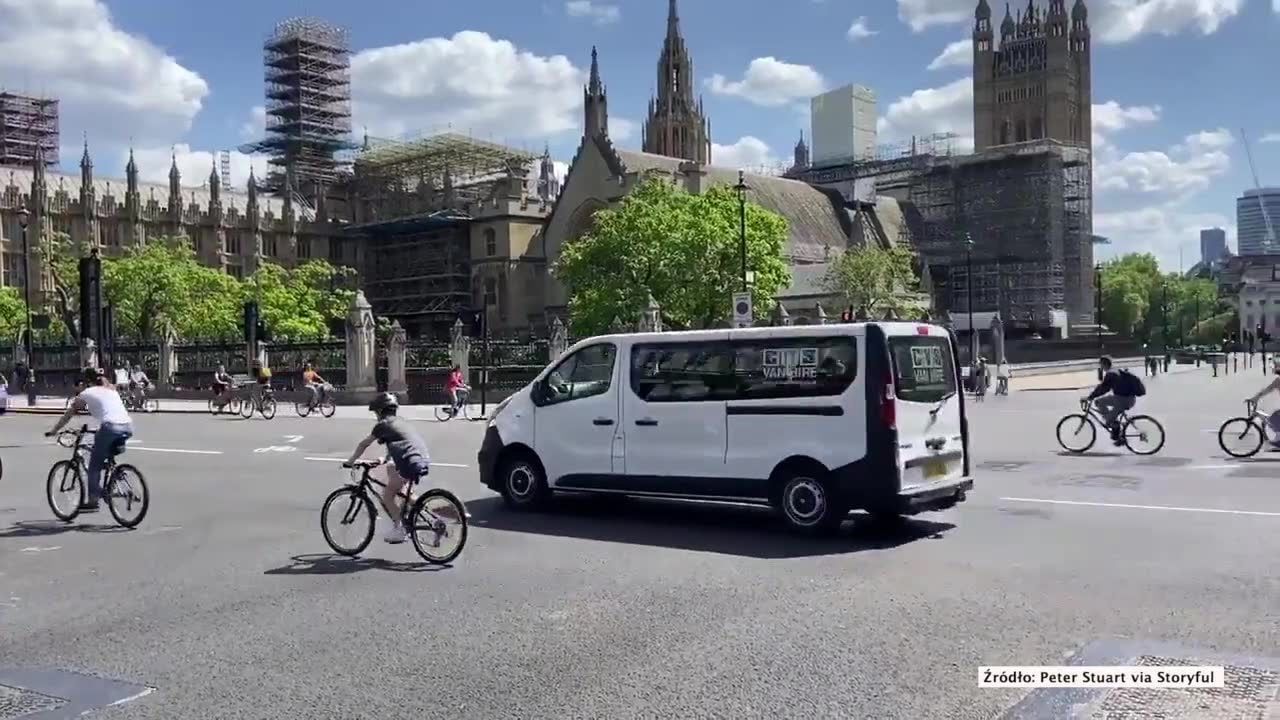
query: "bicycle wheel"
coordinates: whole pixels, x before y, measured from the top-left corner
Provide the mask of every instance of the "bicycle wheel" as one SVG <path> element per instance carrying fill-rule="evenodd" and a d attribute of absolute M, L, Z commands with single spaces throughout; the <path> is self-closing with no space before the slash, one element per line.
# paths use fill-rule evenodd
<path fill-rule="evenodd" d="M 1069 452 L 1076 453 L 1083 453 L 1089 450 L 1096 441 L 1097 433 L 1096 427 L 1092 419 L 1084 414 L 1077 413 L 1067 415 L 1060 420 L 1056 429 L 1057 440 L 1062 447 Z"/>
<path fill-rule="evenodd" d="M 319 409 L 323 417 L 328 418 L 332 418 L 336 412 L 336 405 L 333 399 L 327 396 L 321 403 Z"/>
<path fill-rule="evenodd" d="M 466 542 L 468 530 L 465 507 L 455 495 L 441 488 L 432 488 L 423 493 L 413 505 L 410 516 L 412 542 L 419 555 L 429 563 L 443 565 L 452 562 L 461 552 Z"/>
<path fill-rule="evenodd" d="M 473 419 L 470 413 L 470 405 L 469 398 L 466 398 L 460 406 L 457 415 L 467 420 L 471 420 Z"/>
<path fill-rule="evenodd" d="M 1162 448 L 1165 441 L 1165 436 L 1163 428 L 1153 417 L 1145 415 L 1137 415 L 1129 417 L 1122 430 L 1124 445 L 1132 452 L 1139 455 L 1153 455 Z"/>
<path fill-rule="evenodd" d="M 49 506 L 55 517 L 65 522 L 73 521 L 80 512 L 80 505 L 86 501 L 86 488 L 79 464 L 68 460 L 60 460 L 53 465 L 47 477 L 46 493 Z"/>
<path fill-rule="evenodd" d="M 210 414 L 215 416 L 221 413 L 224 406 L 217 405 L 216 399 L 211 397 L 208 401 L 208 410 Z"/>
<path fill-rule="evenodd" d="M 345 486 L 334 491 L 327 497 L 322 507 L 321 518 L 322 532 L 327 543 L 334 552 L 344 556 L 356 556 L 368 546 L 373 536 L 376 516 L 373 504 L 365 493 L 358 486 Z M 339 514 L 339 531 L 353 539 L 358 540 L 355 544 L 341 544 L 335 538 L 335 533 L 331 531 L 329 522 L 331 510 Z M 358 523 L 362 514 L 368 525 L 362 530 L 358 529 Z"/>
<path fill-rule="evenodd" d="M 298 416 L 304 418 L 310 414 L 311 410 L 310 402 L 300 400 L 294 402 L 295 411 Z"/>
<path fill-rule="evenodd" d="M 454 417 L 449 406 L 437 406 L 434 410 L 436 419 L 441 422 L 446 422 Z"/>
<path fill-rule="evenodd" d="M 1244 458 L 1251 457 L 1259 452 L 1264 441 L 1264 432 L 1248 418 L 1238 417 L 1225 421 L 1218 431 L 1218 440 L 1221 448 L 1229 455 L 1236 458 Z"/>
<path fill-rule="evenodd" d="M 251 419 L 256 408 L 256 405 L 253 398 L 246 398 L 241 402 L 239 410 L 242 418 Z"/>
<path fill-rule="evenodd" d="M 261 413 L 264 418 L 269 420 L 275 417 L 277 410 L 277 401 L 273 398 L 265 398 L 262 403 L 260 410 Z"/>
<path fill-rule="evenodd" d="M 149 508 L 149 491 L 144 478 L 137 468 L 129 464 L 119 464 L 113 468 L 104 490 L 104 498 L 111 514 L 118 524 L 126 528 L 134 528 L 142 522 Z"/>
<path fill-rule="evenodd" d="M 240 414 L 243 402 L 239 396 L 233 396 L 227 401 L 226 410 L 231 415 Z"/>
<path fill-rule="evenodd" d="M 145 413 L 155 413 L 159 412 L 160 406 L 158 399 L 152 398 L 148 398 L 144 400 L 143 407 Z"/>

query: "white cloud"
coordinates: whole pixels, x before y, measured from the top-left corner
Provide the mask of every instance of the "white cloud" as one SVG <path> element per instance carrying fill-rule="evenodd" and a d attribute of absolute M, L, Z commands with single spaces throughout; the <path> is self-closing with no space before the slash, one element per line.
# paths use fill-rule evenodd
<path fill-rule="evenodd" d="M 8 90 L 57 97 L 60 101 L 60 124 L 65 135 L 79 135 L 81 130 L 91 131 L 90 140 L 97 146 L 125 146 L 131 137 L 143 142 L 171 139 L 187 131 L 210 91 L 206 80 L 142 37 L 118 29 L 105 5 L 97 0 L 0 0 L 0 76 Z"/>
<path fill-rule="evenodd" d="M 966 39 L 949 43 L 940 54 L 931 61 L 926 69 L 937 70 L 950 67 L 969 67 L 973 61 L 972 39 Z"/>
<path fill-rule="evenodd" d="M 621 14 L 619 6 L 602 3 L 596 3 L 591 0 L 570 0 L 564 4 L 566 12 L 571 17 L 587 18 L 598 24 L 608 24 L 616 22 L 620 19 Z"/>
<path fill-rule="evenodd" d="M 712 144 L 711 154 L 712 164 L 717 167 L 741 169 L 758 174 L 777 174 L 782 161 L 774 155 L 768 145 L 755 136 L 744 136 L 731 145 Z"/>
<path fill-rule="evenodd" d="M 624 142 L 632 138 L 636 131 L 637 123 L 626 118 L 620 117 L 609 117 L 609 136 L 611 140 L 618 142 Z"/>
<path fill-rule="evenodd" d="M 1151 124 L 1159 121 L 1162 111 L 1161 106 L 1123 106 L 1113 100 L 1105 103 L 1092 105 L 1092 121 L 1093 125 L 1092 140 L 1095 153 L 1101 152 L 1108 146 L 1109 140 L 1107 135 L 1141 124 Z"/>
<path fill-rule="evenodd" d="M 822 92 L 825 86 L 824 78 L 810 66 L 784 62 L 769 56 L 752 60 L 740 81 L 730 81 L 720 74 L 713 75 L 705 82 L 713 93 L 740 97 L 760 106 L 780 106 L 801 98 L 807 98 Z"/>
<path fill-rule="evenodd" d="M 249 141 L 260 139 L 264 137 L 266 125 L 266 112 L 265 107 L 260 105 L 251 108 L 250 117 L 240 128 L 240 134 L 242 139 Z"/>
<path fill-rule="evenodd" d="M 519 49 L 509 41 L 496 39 L 483 32 L 461 31 L 449 38 L 433 38 L 361 51 L 352 57 L 353 114 L 356 127 L 367 126 L 371 135 L 393 137 L 420 131 L 443 131 L 448 124 L 456 131 L 496 140 L 536 138 L 581 128 L 582 87 L 586 74 L 562 55 L 544 57 Z"/>
<path fill-rule="evenodd" d="M 567 176 L 569 165 L 567 162 L 557 161 L 553 161 L 553 171 L 556 178 L 561 186 L 562 187 Z"/>
<path fill-rule="evenodd" d="M 1178 267 L 1179 249 L 1183 250 L 1182 257 L 1183 267 L 1188 268 L 1199 259 L 1199 231 L 1206 228 L 1219 227 L 1227 231 L 1229 245 L 1235 245 L 1236 227 L 1231 218 L 1217 213 L 1188 212 L 1181 203 L 1162 203 L 1130 210 L 1094 213 L 1094 233 L 1110 238 L 1111 246 L 1100 246 L 1097 259 L 1101 260 L 1129 253 L 1152 253 L 1163 268 L 1169 271 Z"/>
<path fill-rule="evenodd" d="M 214 169 L 221 170 L 217 153 L 203 150 L 193 150 L 188 144 L 179 144 L 172 147 L 139 147 L 134 152 L 135 161 L 138 167 L 140 179 L 145 182 L 167 184 L 171 163 L 176 159 L 183 187 L 195 187 L 205 185 Z M 259 179 L 264 178 L 268 170 L 266 157 L 231 151 L 231 175 L 232 189 L 238 192 L 245 191 L 251 166 Z M 123 168 L 127 162 L 128 150 L 120 156 L 118 167 Z"/>
<path fill-rule="evenodd" d="M 1094 168 L 1095 191 L 1111 191 L 1171 195 L 1184 199 L 1209 187 L 1214 179 L 1226 173 L 1230 168 L 1230 156 L 1224 151 L 1235 142 L 1229 131 L 1221 129 L 1190 134 L 1180 143 L 1165 151 L 1145 151 L 1124 153 L 1112 152 L 1100 154 Z"/>
<path fill-rule="evenodd" d="M 1260 143 L 1280 143 L 1280 132 L 1274 132 L 1272 133 L 1268 133 L 1262 136 L 1259 140 Z M 1274 0 L 1279 4 L 1280 0 Z M 1280 13 L 1280 7 L 1276 10 Z"/>
<path fill-rule="evenodd" d="M 860 16 L 854 20 L 847 32 L 847 38 L 851 41 L 855 41 L 871 37 L 878 34 L 878 31 L 870 30 L 865 16 Z"/>
<path fill-rule="evenodd" d="M 918 90 L 891 103 L 878 121 L 877 128 L 881 141 L 904 141 L 937 133 L 954 133 L 958 138 L 952 149 L 956 152 L 966 152 L 973 148 L 973 100 L 972 77 L 965 77 L 941 87 Z"/>
<path fill-rule="evenodd" d="M 1123 43 L 1147 34 L 1175 35 L 1194 30 L 1206 35 L 1215 33 L 1223 23 L 1239 14 L 1246 0 L 1094 0 L 1088 3 L 1090 25 L 1096 37 L 1104 43 Z M 899 18 L 915 32 L 921 32 L 933 26 L 972 23 L 975 4 L 972 0 L 897 0 Z M 998 3 L 992 3 L 994 23 L 998 25 L 1003 16 Z"/>

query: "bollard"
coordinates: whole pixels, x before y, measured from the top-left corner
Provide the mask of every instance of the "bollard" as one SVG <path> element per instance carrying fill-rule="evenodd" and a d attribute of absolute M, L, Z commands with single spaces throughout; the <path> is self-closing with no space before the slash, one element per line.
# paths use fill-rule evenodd
<path fill-rule="evenodd" d="M 1216 357 L 1211 359 L 1213 373 L 1213 377 L 1218 377 L 1218 368 L 1216 360 Z"/>

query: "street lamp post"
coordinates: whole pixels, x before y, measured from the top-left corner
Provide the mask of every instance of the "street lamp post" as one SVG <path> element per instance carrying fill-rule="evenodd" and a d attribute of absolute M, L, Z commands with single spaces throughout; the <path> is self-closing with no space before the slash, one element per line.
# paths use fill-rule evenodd
<path fill-rule="evenodd" d="M 739 202 L 740 237 L 740 251 L 742 292 L 748 292 L 747 253 L 745 222 L 745 207 L 746 191 L 750 188 L 745 184 L 745 172 L 739 169 L 738 176 L 738 182 L 734 189 L 737 191 Z"/>
<path fill-rule="evenodd" d="M 27 395 L 28 405 L 32 407 L 36 406 L 36 393 L 33 348 L 31 284 L 30 271 L 30 254 L 28 228 L 30 217 L 29 213 L 25 206 L 20 206 L 17 216 L 21 231 L 21 236 L 23 252 L 24 294 L 26 308 L 25 323 L 25 348 L 27 359 Z"/>
<path fill-rule="evenodd" d="M 1095 318 L 1097 354 L 1100 359 L 1103 355 L 1102 320 L 1102 266 L 1099 262 L 1095 267 Z M 1103 372 L 1100 365 L 1098 371 L 1098 378 L 1100 382 L 1103 378 Z"/>
<path fill-rule="evenodd" d="M 970 233 L 966 231 L 965 236 L 966 260 L 966 280 L 968 325 L 970 342 L 970 367 L 976 367 L 978 348 L 977 337 L 974 326 L 973 293 L 972 252 L 975 245 Z"/>

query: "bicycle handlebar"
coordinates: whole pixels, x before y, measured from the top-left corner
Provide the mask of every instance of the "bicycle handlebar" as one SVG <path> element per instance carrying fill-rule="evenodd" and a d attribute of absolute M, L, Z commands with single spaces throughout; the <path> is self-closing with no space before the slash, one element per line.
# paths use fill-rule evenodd
<path fill-rule="evenodd" d="M 378 467 L 384 463 L 380 460 L 359 459 L 352 463 L 343 462 L 343 467 L 350 469 L 368 469 Z"/>

